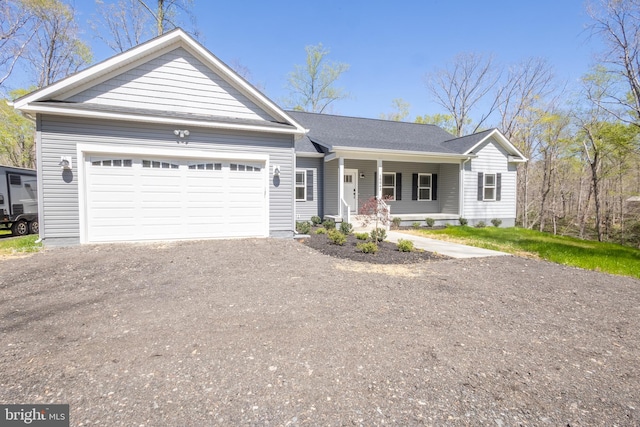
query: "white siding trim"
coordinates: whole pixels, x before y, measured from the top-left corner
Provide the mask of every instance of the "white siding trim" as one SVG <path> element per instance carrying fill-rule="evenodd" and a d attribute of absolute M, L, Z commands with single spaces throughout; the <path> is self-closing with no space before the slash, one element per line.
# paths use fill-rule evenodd
<path fill-rule="evenodd" d="M 177 125 L 202 127 L 209 128 L 235 130 L 261 132 L 284 134 L 298 134 L 299 132 L 293 128 L 284 128 L 254 125 L 238 124 L 200 120 L 190 120 L 186 119 L 152 116 L 154 115 L 137 115 L 113 112 L 102 111 L 82 110 L 68 108 L 39 105 L 37 106 L 27 106 L 21 109 L 23 112 L 32 113 L 48 114 L 73 117 L 91 118 L 117 120 L 152 123 Z"/>

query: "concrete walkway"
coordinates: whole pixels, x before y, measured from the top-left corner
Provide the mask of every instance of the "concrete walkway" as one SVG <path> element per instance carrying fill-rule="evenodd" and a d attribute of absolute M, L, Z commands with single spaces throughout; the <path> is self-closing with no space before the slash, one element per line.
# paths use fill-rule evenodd
<path fill-rule="evenodd" d="M 394 231 L 387 231 L 387 240 L 396 244 L 399 239 L 403 239 L 413 241 L 415 247 L 421 249 L 455 258 L 466 258 L 487 257 L 511 255 L 506 253 L 492 250 L 474 247 L 456 243 L 433 239 L 425 237 Z"/>

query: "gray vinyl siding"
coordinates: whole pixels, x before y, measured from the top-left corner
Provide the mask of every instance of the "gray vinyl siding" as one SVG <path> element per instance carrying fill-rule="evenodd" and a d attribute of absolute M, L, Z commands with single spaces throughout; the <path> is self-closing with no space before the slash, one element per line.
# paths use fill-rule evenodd
<path fill-rule="evenodd" d="M 38 119 L 40 139 L 38 166 L 42 181 L 40 192 L 42 196 L 42 229 L 47 243 L 58 242 L 78 243 L 80 235 L 79 223 L 78 162 L 76 144 L 80 143 L 106 146 L 139 147 L 176 150 L 176 157 L 189 156 L 189 152 L 194 150 L 227 153 L 267 154 L 271 165 L 278 164 L 281 169 L 280 179 L 275 179 L 269 169 L 269 234 L 276 236 L 292 235 L 294 227 L 293 211 L 294 207 L 292 174 L 295 164 L 292 136 L 261 133 L 224 131 L 199 128 L 189 128 L 188 144 L 176 144 L 173 126 L 100 120 L 77 119 L 49 116 L 43 116 Z M 73 170 L 63 172 L 58 165 L 61 156 L 72 156 Z"/>
<path fill-rule="evenodd" d="M 337 158 L 328 162 L 325 162 L 324 171 L 324 210 L 323 215 L 337 215 L 339 211 L 338 198 L 338 182 L 339 164 Z"/>
<path fill-rule="evenodd" d="M 267 114 L 231 85 L 203 64 L 182 47 L 171 51 L 75 95 L 66 100 L 70 102 L 107 105 L 132 108 L 139 108 L 163 111 L 170 111 L 203 115 L 232 117 L 245 119 L 272 120 Z"/>
<path fill-rule="evenodd" d="M 395 162 L 383 162 L 383 172 L 393 172 L 402 174 L 402 191 L 401 200 L 392 201 L 388 202 L 392 215 L 397 215 L 419 213 L 440 213 L 440 192 L 442 187 L 449 184 L 445 184 L 441 178 L 440 173 L 440 165 L 432 163 L 417 163 Z M 425 173 L 438 174 L 438 200 L 424 201 L 412 200 L 412 194 L 413 188 L 412 175 L 415 173 Z"/>
<path fill-rule="evenodd" d="M 296 220 L 309 220 L 313 216 L 318 216 L 322 217 L 323 213 L 322 211 L 324 195 L 322 191 L 324 178 L 323 173 L 324 159 L 315 157 L 296 157 L 296 170 L 302 170 L 311 171 L 313 175 L 313 183 L 307 183 L 307 192 L 311 191 L 313 196 L 312 200 L 300 201 L 296 201 Z"/>
<path fill-rule="evenodd" d="M 459 214 L 459 186 L 460 176 L 459 172 L 460 168 L 460 164 L 441 164 L 438 179 L 438 197 L 441 209 L 441 213 Z"/>
<path fill-rule="evenodd" d="M 508 153 L 495 141 L 491 139 L 483 144 L 475 153 L 479 156 L 467 163 L 463 172 L 464 180 L 464 211 L 461 215 L 468 219 L 471 224 L 482 221 L 488 224 L 491 219 L 498 218 L 503 220 L 503 225 L 513 224 L 516 214 L 516 169 L 514 165 L 508 163 Z M 501 173 L 501 201 L 477 201 L 478 172 L 489 173 Z"/>

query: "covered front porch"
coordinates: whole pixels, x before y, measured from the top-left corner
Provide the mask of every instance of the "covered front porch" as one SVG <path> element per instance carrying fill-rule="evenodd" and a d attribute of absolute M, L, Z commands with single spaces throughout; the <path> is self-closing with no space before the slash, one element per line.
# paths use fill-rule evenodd
<path fill-rule="evenodd" d="M 400 217 L 402 225 L 411 225 L 416 222 L 424 223 L 426 218 L 434 219 L 437 225 L 457 222 L 460 215 L 460 208 L 462 204 L 461 167 L 466 158 L 456 155 L 427 156 L 423 155 L 387 155 L 383 158 L 369 155 L 371 153 L 335 153 L 325 158 L 325 181 L 324 218 L 333 218 L 337 222 L 350 222 L 357 228 L 361 225 L 358 218 L 365 203 L 373 197 L 384 200 L 387 205 L 391 219 Z"/>

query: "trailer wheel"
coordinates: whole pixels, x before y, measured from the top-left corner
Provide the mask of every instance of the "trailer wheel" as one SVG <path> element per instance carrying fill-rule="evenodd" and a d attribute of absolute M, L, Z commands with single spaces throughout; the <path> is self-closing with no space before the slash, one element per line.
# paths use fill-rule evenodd
<path fill-rule="evenodd" d="M 21 220 L 14 223 L 11 228 L 13 236 L 23 236 L 28 234 L 29 227 L 28 226 L 27 221 L 23 220 Z"/>
<path fill-rule="evenodd" d="M 29 222 L 28 225 L 29 234 L 38 234 L 39 232 L 39 225 L 38 220 L 36 220 Z"/>

